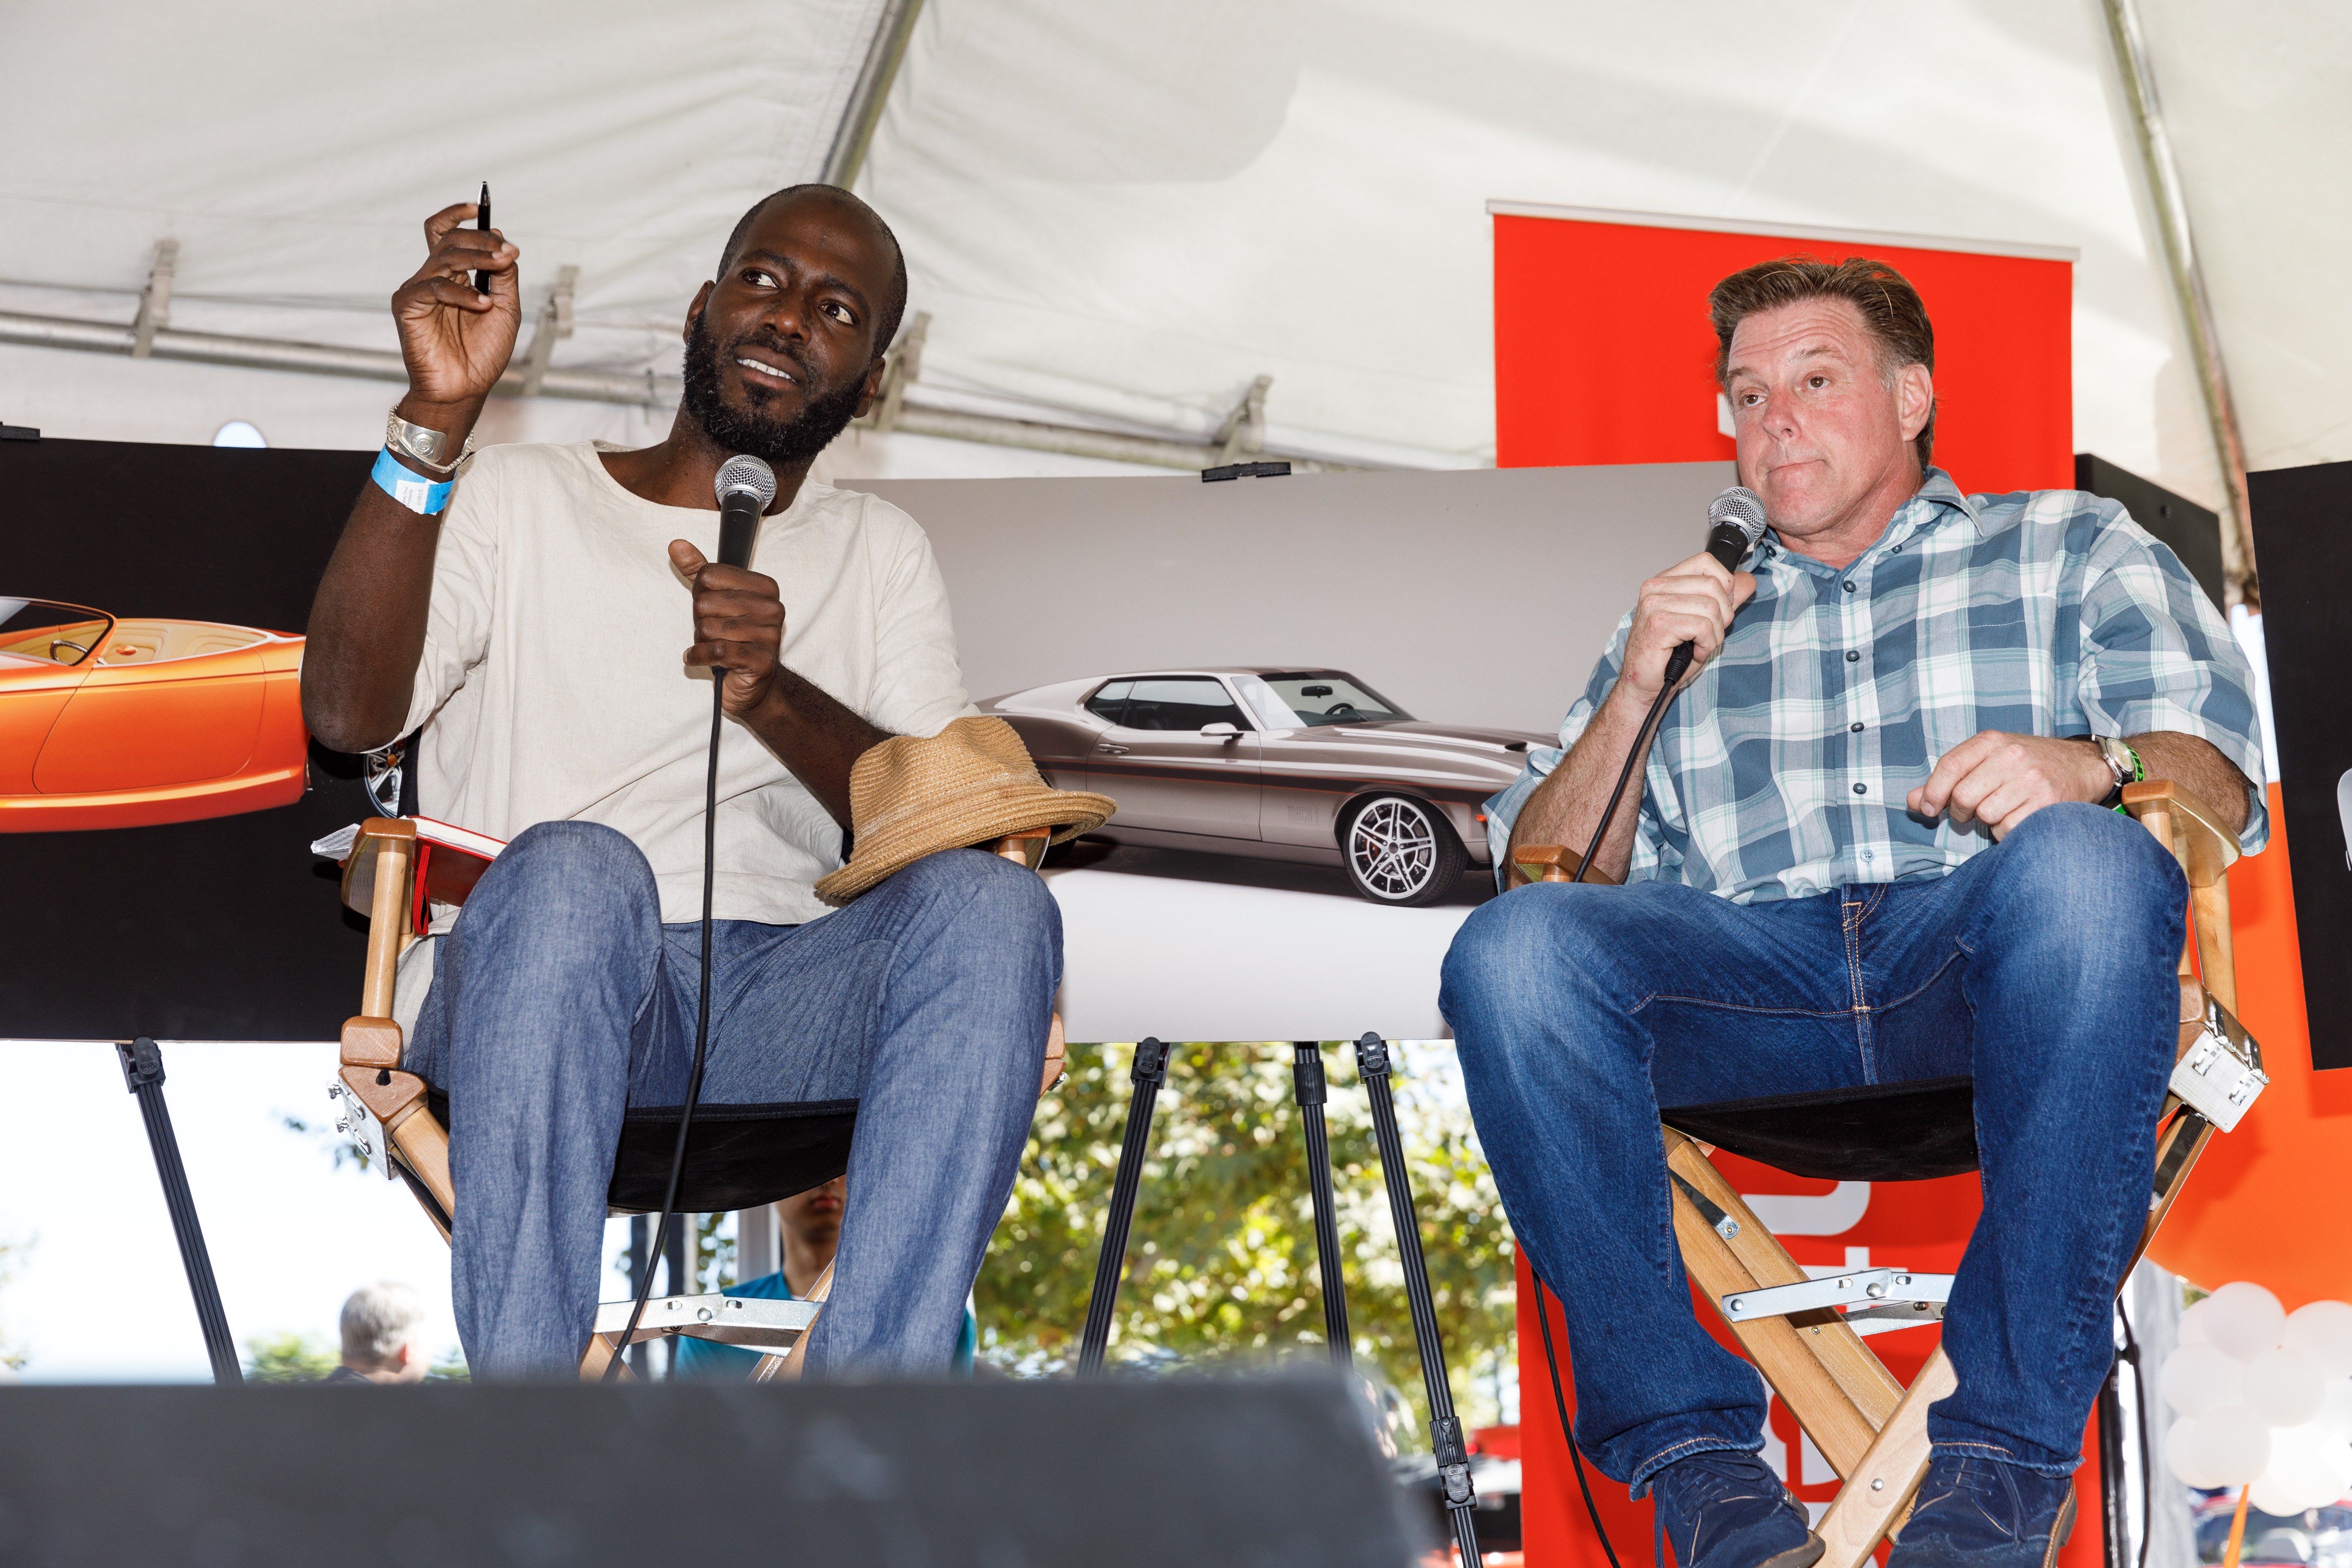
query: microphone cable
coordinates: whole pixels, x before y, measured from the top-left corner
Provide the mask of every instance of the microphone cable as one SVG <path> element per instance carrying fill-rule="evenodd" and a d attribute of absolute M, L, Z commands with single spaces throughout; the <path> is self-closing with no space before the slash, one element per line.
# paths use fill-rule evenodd
<path fill-rule="evenodd" d="M 689 1133 L 705 1072 L 711 991 L 715 868 L 715 821 L 726 668 L 714 666 L 712 708 L 706 779 L 698 1020 L 688 1085 L 665 1190 L 661 1216 L 646 1259 L 628 1323 L 599 1381 L 604 1384 L 615 1382 L 651 1296 L 654 1259 L 664 1256 L 682 1180 Z M 776 486 L 772 468 L 757 458 L 737 455 L 721 465 L 715 485 L 721 510 L 719 563 L 747 568 L 761 516 L 774 499 Z M 681 1293 L 681 1281 L 672 1279 L 671 1293 Z"/>
<path fill-rule="evenodd" d="M 1695 657 L 1695 643 L 1685 641 L 1671 653 L 1661 689 L 1650 707 L 1633 742 L 1572 881 L 1582 883 L 1604 838 L 1637 763 L 1644 758 L 1653 731 Z M 1760 499 L 1746 488 L 1736 486 L 1722 492 L 1709 507 L 1711 529 L 1707 550 L 1728 571 L 1734 570 L 1761 537 L 1768 523 Z M 1537 1288 L 1538 1317 L 1561 1433 L 1568 1447 L 1591 1522 L 1612 1568 L 1620 1566 L 1599 1515 L 1567 1408 L 1545 1299 L 1549 1289 L 1529 1260 L 1529 1271 Z"/>
<path fill-rule="evenodd" d="M 1621 1568 L 1598 1511 L 1566 1405 L 1546 1302 L 1549 1289 L 1529 1260 L 1529 1273 L 1536 1285 L 1538 1321 L 1560 1428 L 1569 1449 L 1582 1498 L 1596 1535 L 1612 1568 Z"/>

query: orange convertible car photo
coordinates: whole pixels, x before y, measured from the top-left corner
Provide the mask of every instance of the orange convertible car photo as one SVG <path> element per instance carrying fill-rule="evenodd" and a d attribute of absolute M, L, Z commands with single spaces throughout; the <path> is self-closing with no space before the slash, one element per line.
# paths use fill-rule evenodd
<path fill-rule="evenodd" d="M 292 804 L 305 792 L 308 736 L 300 714 L 299 684 L 303 638 L 259 629 L 196 621 L 117 618 L 100 610 L 44 600 L 0 596 L 0 833 L 143 826 L 220 816 Z"/>

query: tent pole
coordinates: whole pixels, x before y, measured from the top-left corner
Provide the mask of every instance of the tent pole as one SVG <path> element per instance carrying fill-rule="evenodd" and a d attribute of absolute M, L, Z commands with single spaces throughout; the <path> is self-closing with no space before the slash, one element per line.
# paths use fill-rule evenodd
<path fill-rule="evenodd" d="M 908 44 L 923 0 L 886 0 L 867 56 L 850 96 L 817 181 L 845 189 L 852 188 L 860 171 Z"/>
<path fill-rule="evenodd" d="M 2181 312 L 2227 499 L 2221 542 L 2228 600 L 2240 603 L 2255 574 L 2243 445 L 2209 298 L 2194 247 L 2185 195 L 2157 97 L 2135 0 L 2101 0 L 2111 47 L 2129 107 L 2172 290 Z"/>

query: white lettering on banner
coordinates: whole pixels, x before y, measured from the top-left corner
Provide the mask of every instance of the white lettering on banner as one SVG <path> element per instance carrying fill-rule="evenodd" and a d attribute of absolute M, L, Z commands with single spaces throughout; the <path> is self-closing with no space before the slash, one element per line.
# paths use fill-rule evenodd
<path fill-rule="evenodd" d="M 1870 1202 L 1871 1183 L 1843 1180 L 1827 1194 L 1742 1194 L 1744 1200 L 1765 1227 L 1780 1236 L 1833 1236 L 1850 1229 L 1861 1220 Z"/>

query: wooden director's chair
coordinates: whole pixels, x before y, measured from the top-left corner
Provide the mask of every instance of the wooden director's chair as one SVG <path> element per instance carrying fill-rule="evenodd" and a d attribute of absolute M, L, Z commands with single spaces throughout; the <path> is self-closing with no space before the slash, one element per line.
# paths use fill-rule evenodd
<path fill-rule="evenodd" d="M 1791 1258 L 1706 1157 L 1717 1147 L 1802 1176 L 1830 1180 L 1906 1181 L 1964 1173 L 1978 1168 L 1969 1079 L 1958 1078 L 1662 1110 L 1675 1230 L 1687 1275 L 1717 1306 L 1741 1346 L 1843 1483 L 1815 1528 L 1827 1548 L 1816 1568 L 1861 1568 L 1882 1540 L 1896 1538 L 1928 1463 L 1927 1406 L 1956 1389 L 1955 1374 L 1939 1346 L 1906 1390 L 1863 1342 L 1864 1335 L 1940 1321 L 1953 1278 L 1875 1267 L 1812 1279 Z M 2176 855 L 2191 887 L 2191 928 L 2179 963 L 2178 1059 L 2163 1110 L 2149 1209 L 2133 1264 L 2145 1251 L 2210 1136 L 2232 1128 L 2265 1083 L 2258 1046 L 2237 1023 L 2226 870 L 2239 855 L 2235 837 L 2179 784 L 2155 780 L 2125 786 L 2123 806 Z M 1513 856 L 1521 875 L 1531 880 L 1571 881 L 1580 859 L 1574 849 L 1540 846 Z"/>
<path fill-rule="evenodd" d="M 360 1013 L 342 1026 L 339 1079 L 330 1089 L 344 1108 L 339 1125 L 391 1176 L 404 1181 L 446 1240 L 457 1202 L 449 1167 L 446 1097 L 401 1068 L 403 1034 L 392 1015 L 397 962 L 419 936 L 429 901 L 460 906 L 488 861 L 430 853 L 408 818 L 371 817 L 362 823 L 341 867 L 341 900 L 371 921 Z M 730 1120 L 725 1107 L 704 1105 L 696 1112 L 678 1200 L 686 1213 L 749 1209 L 809 1190 L 846 1171 L 855 1110 Z M 680 1334 L 764 1352 L 750 1381 L 797 1378 L 807 1332 L 819 1317 L 833 1278 L 829 1266 L 805 1300 L 769 1300 L 711 1294 L 651 1299 L 631 1342 Z M 625 1120 L 607 1200 L 611 1214 L 648 1214 L 659 1209 L 677 1135 L 671 1120 L 647 1117 Z M 601 1379 L 626 1329 L 634 1300 L 601 1303 L 580 1373 L 583 1380 Z M 1041 827 L 1004 837 L 989 847 L 1035 870 L 1052 833 Z M 1066 1056 L 1061 1019 L 1052 1016 L 1040 1094 L 1059 1079 Z"/>

